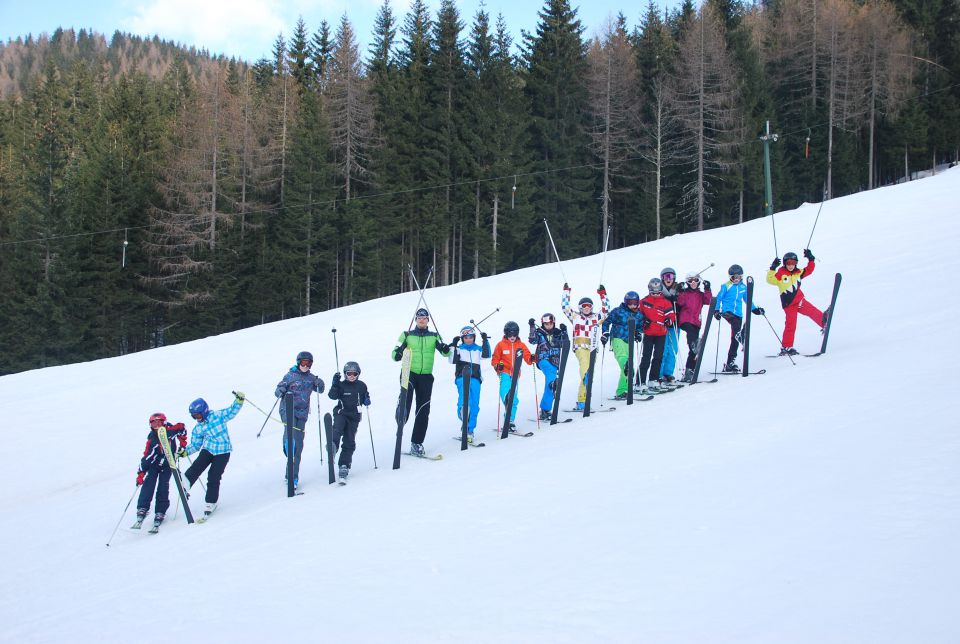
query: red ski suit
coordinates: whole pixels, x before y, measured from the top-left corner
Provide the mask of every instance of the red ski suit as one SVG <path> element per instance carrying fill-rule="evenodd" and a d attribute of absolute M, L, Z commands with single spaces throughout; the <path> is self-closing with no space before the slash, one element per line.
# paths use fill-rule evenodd
<path fill-rule="evenodd" d="M 798 267 L 791 271 L 784 266 L 775 271 L 769 270 L 767 276 L 767 282 L 778 287 L 780 294 L 781 303 L 785 313 L 785 324 L 783 336 L 783 347 L 793 348 L 798 313 L 805 315 L 822 328 L 824 327 L 823 312 L 806 300 L 804 295 L 800 288 L 802 278 L 812 274 L 815 268 L 815 262 L 811 259 L 802 270 Z"/>

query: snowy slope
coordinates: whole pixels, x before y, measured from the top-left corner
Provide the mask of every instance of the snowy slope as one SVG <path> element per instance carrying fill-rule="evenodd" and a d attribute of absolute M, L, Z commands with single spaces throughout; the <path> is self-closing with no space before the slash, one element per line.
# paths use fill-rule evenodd
<path fill-rule="evenodd" d="M 7 458 L 0 479 L 0 530 L 7 555 L 0 609 L 0 641 L 239 641 L 280 640 L 374 642 L 955 642 L 960 640 L 960 497 L 960 447 L 953 405 L 958 380 L 950 346 L 960 307 L 952 291 L 960 229 L 960 168 L 930 178 L 831 201 L 823 209 L 812 245 L 819 266 L 803 287 L 809 299 L 823 308 L 837 270 L 845 275 L 827 357 L 790 362 L 762 357 L 779 348 L 766 323 L 755 317 L 753 363 L 768 374 L 707 384 L 554 428 L 534 428 L 532 371 L 521 376 L 519 425 L 537 430 L 535 438 L 499 441 L 488 431 L 486 448 L 459 453 L 452 367 L 438 360 L 427 450 L 445 455 L 439 463 L 405 459 L 399 472 L 390 471 L 398 368 L 389 355 L 418 301 L 414 293 L 124 357 L 0 377 L 0 429 Z M 236 388 L 267 409 L 276 383 L 302 348 L 315 352 L 315 370 L 329 382 L 335 367 L 330 332 L 336 326 L 341 361 L 358 360 L 373 397 L 372 426 L 380 469 L 374 471 L 366 420 L 361 427 L 350 486 L 329 488 L 319 458 L 316 414 L 309 421 L 299 497 L 285 498 L 280 426 L 273 422 L 256 438 L 264 417 L 249 405 L 230 425 L 235 450 L 223 481 L 220 508 L 208 524 L 187 527 L 181 513 L 155 536 L 130 532 L 132 507 L 110 548 L 103 547 L 131 493 L 151 411 L 187 422 L 187 403 L 202 395 L 216 408 L 228 405 Z M 763 220 L 609 252 L 603 280 L 615 302 L 670 264 L 681 273 L 717 263 L 705 276 L 718 287 L 730 262 L 741 263 L 757 280 L 757 298 L 780 333 L 783 319 L 774 289 L 762 281 L 773 253 L 771 221 Z M 501 306 L 484 327 L 496 341 L 504 322 L 559 312 L 561 275 L 555 263 L 429 291 L 426 297 L 444 336 Z M 780 252 L 802 249 L 817 213 L 817 203 L 775 215 Z M 600 255 L 563 263 L 576 298 L 594 292 L 600 277 Z M 479 426 L 495 428 L 497 403 L 492 369 L 486 367 Z M 796 346 L 807 353 L 819 346 L 817 328 L 801 317 Z M 611 354 L 604 361 L 602 403 L 613 393 L 617 368 Z M 572 362 L 564 388 L 566 403 L 575 397 L 576 368 Z M 716 331 L 707 348 L 711 369 Z M 199 487 L 192 507 L 202 508 Z"/>

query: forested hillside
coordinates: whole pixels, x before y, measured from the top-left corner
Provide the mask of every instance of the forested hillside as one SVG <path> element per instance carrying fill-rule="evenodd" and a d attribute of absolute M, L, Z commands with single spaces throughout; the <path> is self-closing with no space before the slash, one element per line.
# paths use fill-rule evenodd
<path fill-rule="evenodd" d="M 408 289 L 407 265 L 421 274 L 435 264 L 437 283 L 448 284 L 547 261 L 552 257 L 542 220 L 547 217 L 562 257 L 599 251 L 609 225 L 611 248 L 763 216 L 764 200 L 761 134 L 768 119 L 779 138 L 770 148 L 775 210 L 867 189 L 956 158 L 960 147 L 960 10 L 957 0 L 788 0 L 755 4 L 710 0 L 697 10 L 690 1 L 667 15 L 652 2 L 638 25 L 616 19 L 591 40 L 567 0 L 546 0 L 535 32 L 515 35 L 503 19 L 483 13 L 463 17 L 452 0 L 444 0 L 435 14 L 419 0 L 401 17 L 384 2 L 367 52 L 361 52 L 349 17 L 312 26 L 301 20 L 256 63 L 217 59 L 161 41 L 58 30 L 49 38 L 19 40 L 0 46 L 0 342 L 0 373 L 116 355 L 323 310 Z"/>

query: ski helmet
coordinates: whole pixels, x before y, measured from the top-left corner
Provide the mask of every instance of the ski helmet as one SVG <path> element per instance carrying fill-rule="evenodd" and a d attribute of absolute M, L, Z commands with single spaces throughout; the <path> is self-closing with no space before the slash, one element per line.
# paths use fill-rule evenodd
<path fill-rule="evenodd" d="M 798 262 L 798 257 L 796 253 L 792 252 L 787 252 L 782 259 L 784 265 L 789 261 Z"/>
<path fill-rule="evenodd" d="M 734 264 L 729 267 L 728 272 L 729 276 L 739 275 L 743 276 L 743 270 L 741 266 L 737 264 Z"/>
<path fill-rule="evenodd" d="M 167 417 L 162 412 L 158 412 L 151 415 L 148 422 L 152 425 L 156 421 L 164 423 L 167 421 Z"/>
<path fill-rule="evenodd" d="M 346 376 L 347 373 L 355 373 L 359 376 L 361 372 L 360 368 L 357 362 L 353 361 L 349 361 L 344 364 L 343 368 L 343 372 Z"/>
<path fill-rule="evenodd" d="M 700 274 L 696 272 L 691 271 L 686 274 L 685 279 L 687 281 L 694 279 L 696 279 L 700 282 Z"/>
<path fill-rule="evenodd" d="M 201 416 L 200 420 L 206 421 L 209 411 L 209 407 L 206 401 L 202 398 L 198 398 L 189 405 L 189 412 L 191 416 L 199 415 Z"/>
<path fill-rule="evenodd" d="M 504 329 L 504 335 L 507 337 L 519 337 L 519 325 L 514 321 L 510 321 L 505 324 Z"/>
<path fill-rule="evenodd" d="M 476 338 L 476 332 L 474 327 L 470 325 L 461 328 L 459 335 L 461 338 L 472 337 Z"/>
<path fill-rule="evenodd" d="M 626 305 L 632 304 L 631 303 L 639 305 L 640 297 L 638 293 L 631 290 L 626 293 L 623 299 L 623 303 Z"/>
<path fill-rule="evenodd" d="M 657 278 L 652 278 L 648 283 L 648 291 L 652 294 L 659 294 L 662 292 L 663 286 L 661 279 Z"/>
<path fill-rule="evenodd" d="M 555 324 L 555 316 L 551 313 L 544 313 L 541 318 L 541 325 L 549 323 Z"/>
<path fill-rule="evenodd" d="M 580 298 L 579 305 L 581 308 L 585 305 L 589 305 L 589 306 L 593 307 L 593 302 L 591 298 L 587 297 Z"/>
<path fill-rule="evenodd" d="M 674 268 L 670 267 L 665 267 L 661 270 L 660 274 L 661 280 L 665 276 L 669 274 L 675 279 L 677 274 L 677 272 Z"/>
<path fill-rule="evenodd" d="M 423 308 L 418 308 L 415 314 L 415 317 L 420 318 L 429 318 L 429 313 L 427 309 Z"/>
<path fill-rule="evenodd" d="M 308 366 L 312 366 L 313 361 L 313 357 L 311 352 L 306 351 L 302 351 L 297 354 L 296 361 L 298 367 L 302 361 L 309 361 L 310 365 Z"/>

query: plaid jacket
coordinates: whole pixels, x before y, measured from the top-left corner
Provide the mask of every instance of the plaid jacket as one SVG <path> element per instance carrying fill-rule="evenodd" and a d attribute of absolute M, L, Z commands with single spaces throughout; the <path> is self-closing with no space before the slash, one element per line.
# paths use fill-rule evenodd
<path fill-rule="evenodd" d="M 217 411 L 210 411 L 205 422 L 198 422 L 191 432 L 191 438 L 187 450 L 187 454 L 192 454 L 204 448 L 214 456 L 231 452 L 232 448 L 226 423 L 237 415 L 243 403 L 235 401 L 230 407 Z"/>

